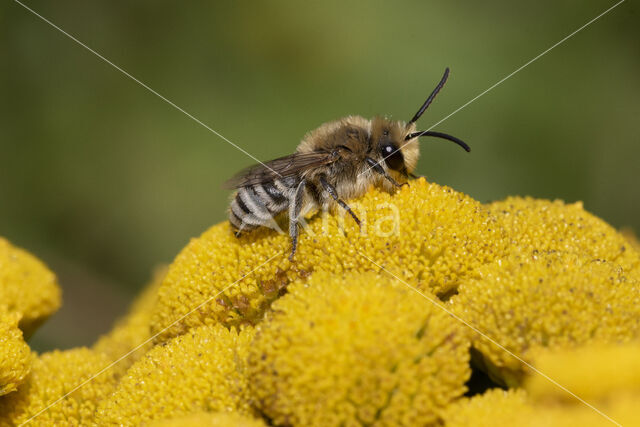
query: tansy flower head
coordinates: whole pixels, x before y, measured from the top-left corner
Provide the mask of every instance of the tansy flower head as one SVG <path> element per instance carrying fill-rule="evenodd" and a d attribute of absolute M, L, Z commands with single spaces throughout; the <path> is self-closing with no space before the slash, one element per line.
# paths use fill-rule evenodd
<path fill-rule="evenodd" d="M 640 336 L 640 284 L 616 264 L 573 253 L 549 252 L 527 256 L 513 255 L 478 269 L 478 278 L 469 280 L 460 286 L 458 294 L 451 299 L 451 307 L 461 318 L 517 355 L 526 359 L 532 349 L 539 347 L 559 348 L 564 347 L 573 347 L 595 340 L 610 342 L 625 341 Z M 521 362 L 480 335 L 474 335 L 473 344 L 479 361 L 497 381 L 512 386 L 520 384 L 524 370 Z"/>
<path fill-rule="evenodd" d="M 145 422 L 182 416 L 191 412 L 204 411 L 237 411 L 243 413 L 250 413 L 247 383 L 244 372 L 247 348 L 253 336 L 253 330 L 248 328 L 239 332 L 217 325 L 212 327 L 206 326 L 192 329 L 187 333 L 153 348 L 134 364 L 121 379 L 114 393 L 102 402 L 97 412 L 97 425 L 139 425 Z"/>
<path fill-rule="evenodd" d="M 528 427 L 564 427 L 568 426 L 591 427 L 610 427 L 616 425 L 635 427 L 640 426 L 640 418 L 638 410 L 640 406 L 640 395 L 613 395 L 605 404 L 596 404 L 595 409 L 577 400 L 575 404 L 567 405 L 546 405 L 538 404 L 534 405 L 535 415 L 522 414 L 518 416 L 514 416 L 512 425 Z"/>
<path fill-rule="evenodd" d="M 5 239 L 0 236 L 0 303 L 5 304 L 10 312 L 15 312 L 20 314 L 19 326 L 26 336 L 30 336 L 41 323 L 59 308 L 61 301 L 61 293 L 54 274 L 41 262 L 29 253 L 19 248 L 13 246 Z"/>
<path fill-rule="evenodd" d="M 596 342 L 575 348 L 554 350 L 547 348 L 538 349 L 531 356 L 534 364 L 538 369 L 582 398 L 590 402 L 609 401 L 612 395 L 629 393 L 636 394 L 640 403 L 640 341 L 635 340 L 630 342 L 621 344 L 605 344 L 601 342 Z M 546 402 L 555 401 L 576 404 L 576 399 L 543 377 L 530 371 L 525 379 L 524 386 L 530 395 L 535 401 Z"/>
<path fill-rule="evenodd" d="M 566 204 L 560 200 L 553 201 L 532 198 L 510 197 L 502 201 L 492 203 L 487 206 L 497 218 L 509 236 L 511 252 L 520 252 L 528 255 L 534 252 L 561 251 L 582 254 L 593 259 L 602 259 L 619 265 L 628 271 L 640 268 L 640 255 L 626 239 L 612 227 L 601 219 L 584 210 L 581 202 Z"/>
<path fill-rule="evenodd" d="M 448 406 L 444 412 L 444 426 L 449 427 L 485 427 L 521 425 L 514 420 L 533 418 L 535 414 L 533 407 L 529 401 L 525 392 L 520 389 L 505 390 L 499 389 L 491 389 L 481 395 L 461 399 Z"/>
<path fill-rule="evenodd" d="M 639 426 L 640 422 L 637 409 L 640 402 L 640 396 L 631 394 L 613 395 L 607 400 L 595 403 L 595 409 L 573 397 L 571 403 L 563 404 L 547 404 L 536 402 L 521 389 L 513 389 L 506 391 L 499 389 L 493 389 L 475 397 L 462 399 L 447 407 L 444 414 L 445 427 L 465 427 L 469 426 L 478 427 L 508 426 L 529 427 L 562 427 L 569 426 L 592 427 L 606 427 L 614 425 Z"/>
<path fill-rule="evenodd" d="M 353 425 L 357 424 L 406 425 L 425 425 L 438 421 L 441 410 L 453 399 L 461 395 L 470 373 L 468 362 L 468 334 L 465 328 L 435 304 L 384 275 L 370 272 L 341 274 L 314 273 L 307 283 L 292 286 L 289 293 L 276 302 L 267 320 L 261 324 L 249 354 L 249 377 L 252 394 L 258 409 L 278 425 Z"/>
<path fill-rule="evenodd" d="M 0 396 L 15 391 L 18 385 L 23 382 L 29 371 L 31 364 L 31 356 L 29 346 L 24 342 L 22 332 L 18 327 L 18 322 L 20 315 L 17 313 L 9 313 L 6 306 L 0 306 Z"/>
<path fill-rule="evenodd" d="M 97 403 L 106 397 L 115 387 L 115 377 L 108 371 L 97 374 L 110 363 L 105 356 L 85 348 L 78 348 L 71 350 L 46 353 L 33 359 L 31 371 L 23 384 L 19 386 L 18 390 L 0 398 L 0 426 L 12 426 L 24 423 L 37 415 L 33 420 L 34 424 L 41 426 L 64 425 L 89 425 L 92 421 Z M 74 391 L 77 386 L 91 378 L 88 383 Z M 71 393 L 59 401 L 57 401 L 68 393 Z"/>

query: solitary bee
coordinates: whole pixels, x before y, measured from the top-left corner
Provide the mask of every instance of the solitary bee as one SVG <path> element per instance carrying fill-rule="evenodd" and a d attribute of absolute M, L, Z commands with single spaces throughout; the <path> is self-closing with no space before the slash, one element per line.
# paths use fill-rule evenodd
<path fill-rule="evenodd" d="M 350 116 L 324 124 L 306 135 L 293 154 L 253 166 L 240 172 L 226 183 L 227 187 L 237 189 L 230 207 L 229 220 L 238 235 L 261 226 L 275 226 L 275 215 L 288 211 L 289 229 L 292 245 L 290 261 L 296 252 L 299 229 L 298 219 L 311 210 L 319 207 L 326 209 L 336 204 L 347 211 L 359 226 L 361 222 L 345 201 L 363 195 L 371 184 L 389 191 L 406 184 L 409 177 L 417 177 L 413 174 L 419 155 L 419 147 L 414 140 L 422 136 L 430 136 L 450 140 L 470 152 L 469 146 L 459 139 L 448 134 L 432 131 L 416 131 L 416 123 L 446 82 L 449 72 L 447 67 L 442 79 L 409 122 L 393 121 L 379 116 L 369 120 L 359 116 Z"/>

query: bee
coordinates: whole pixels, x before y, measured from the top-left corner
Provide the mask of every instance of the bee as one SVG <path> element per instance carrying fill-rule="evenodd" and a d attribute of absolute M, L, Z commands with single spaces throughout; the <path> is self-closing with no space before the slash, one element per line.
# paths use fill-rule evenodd
<path fill-rule="evenodd" d="M 415 143 L 418 137 L 428 136 L 440 138 L 456 143 L 468 152 L 470 148 L 465 142 L 448 134 L 432 131 L 416 131 L 416 122 L 430 105 L 447 80 L 450 71 L 446 68 L 443 77 L 410 121 L 395 121 L 382 117 L 376 117 L 370 120 L 357 116 L 350 116 L 323 124 L 319 128 L 307 133 L 293 154 L 255 165 L 242 171 L 226 182 L 226 187 L 236 189 L 229 211 L 229 220 L 236 232 L 236 236 L 262 226 L 279 229 L 273 218 L 287 211 L 292 248 L 289 259 L 293 260 L 297 248 L 299 229 L 299 219 L 313 209 L 342 207 L 359 226 L 360 220 L 345 201 L 362 195 L 373 185 L 390 192 L 396 188 L 408 184 L 408 179 L 417 177 L 413 174 L 419 157 L 419 145 Z"/>

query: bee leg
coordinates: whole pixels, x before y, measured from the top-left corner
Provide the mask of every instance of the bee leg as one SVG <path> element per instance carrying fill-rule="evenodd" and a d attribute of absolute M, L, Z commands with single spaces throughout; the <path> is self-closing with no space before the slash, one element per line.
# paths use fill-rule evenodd
<path fill-rule="evenodd" d="M 380 164 L 370 157 L 366 157 L 365 160 L 372 170 L 381 175 L 382 175 L 396 187 L 401 187 L 409 184 L 405 182 L 401 184 L 394 180 L 386 171 Z"/>
<path fill-rule="evenodd" d="M 319 181 L 325 190 L 338 204 L 348 212 L 359 226 L 361 226 L 361 222 L 349 206 L 341 199 L 339 197 L 335 188 L 328 182 L 326 180 L 324 176 L 320 176 Z"/>
<path fill-rule="evenodd" d="M 306 181 L 303 179 L 298 185 L 295 193 L 294 198 L 290 204 L 289 211 L 289 232 L 292 243 L 292 250 L 288 260 L 292 261 L 296 251 L 299 231 L 298 224 L 298 218 L 301 211 Z"/>

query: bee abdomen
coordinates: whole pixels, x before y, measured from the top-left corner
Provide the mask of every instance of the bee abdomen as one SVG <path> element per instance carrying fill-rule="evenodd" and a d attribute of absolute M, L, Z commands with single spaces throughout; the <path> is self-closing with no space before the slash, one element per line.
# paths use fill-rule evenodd
<path fill-rule="evenodd" d="M 274 222 L 274 216 L 288 208 L 290 194 L 292 190 L 287 184 L 293 184 L 289 182 L 284 183 L 279 180 L 273 180 L 275 181 L 239 188 L 231 205 L 229 220 L 232 225 L 239 230 L 250 230 L 260 226 L 266 225 Z"/>

